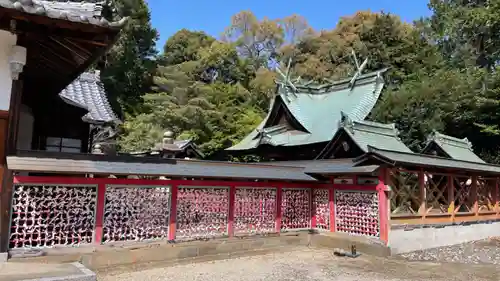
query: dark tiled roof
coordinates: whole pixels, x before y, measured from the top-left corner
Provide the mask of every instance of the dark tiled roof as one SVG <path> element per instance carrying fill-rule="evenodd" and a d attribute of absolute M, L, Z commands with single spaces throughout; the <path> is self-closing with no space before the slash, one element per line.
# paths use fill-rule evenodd
<path fill-rule="evenodd" d="M 484 163 L 480 163 L 453 159 L 422 154 L 385 150 L 369 147 L 369 152 L 355 159 L 355 166 L 362 166 L 366 164 L 388 164 L 393 166 L 420 167 L 428 167 L 433 169 L 454 170 L 460 170 L 465 172 L 500 175 L 500 166 Z"/>
<path fill-rule="evenodd" d="M 379 167 L 378 165 L 360 166 L 358 167 L 354 165 L 353 159 L 348 158 L 344 159 L 335 159 L 313 160 L 284 161 L 265 162 L 255 163 L 260 164 L 279 166 L 298 167 L 304 168 L 304 173 L 312 175 L 337 175 L 360 174 L 373 174 L 377 171 Z"/>
<path fill-rule="evenodd" d="M 156 159 L 149 159 L 140 157 L 128 157 L 134 161 L 106 159 L 96 160 L 89 156 L 88 159 L 82 159 L 82 155 L 75 155 L 75 158 L 80 157 L 80 159 L 72 159 L 68 153 L 65 158 L 60 153 L 57 159 L 47 153 L 44 157 L 39 153 L 34 153 L 21 156 L 9 156 L 7 160 L 9 169 L 17 171 L 45 172 L 68 173 L 77 173 L 125 175 L 171 176 L 180 177 L 232 179 L 304 181 L 317 181 L 312 177 L 303 173 L 303 168 L 273 166 L 211 161 L 193 160 L 184 160 L 174 159 L 161 162 Z"/>
<path fill-rule="evenodd" d="M 98 2 L 94 1 L 82 1 L 78 2 L 62 1 L 27 0 L 0 0 L 0 7 L 18 10 L 26 13 L 44 16 L 55 19 L 66 20 L 74 22 L 83 23 L 107 27 L 118 28 L 122 26 L 126 22 L 127 18 L 122 18 L 121 20 L 114 22 L 110 22 L 102 17 L 101 13 L 103 8 L 103 1 Z"/>
<path fill-rule="evenodd" d="M 88 110 L 88 113 L 82 118 L 85 122 L 92 123 L 103 123 L 118 122 L 119 120 L 113 111 L 110 105 L 105 91 L 99 77 L 99 71 L 87 72 L 82 74 L 62 91 L 59 95 L 65 102 Z"/>

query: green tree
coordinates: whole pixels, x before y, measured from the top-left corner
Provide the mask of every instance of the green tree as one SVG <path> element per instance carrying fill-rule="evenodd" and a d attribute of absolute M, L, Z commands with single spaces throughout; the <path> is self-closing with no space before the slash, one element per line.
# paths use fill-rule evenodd
<path fill-rule="evenodd" d="M 433 38 L 438 44 L 450 64 L 457 67 L 465 67 L 468 65 L 477 65 L 492 70 L 495 66 L 500 58 L 500 54 L 498 51 L 500 47 L 500 1 L 496 0 L 484 1 L 486 0 L 472 0 L 468 1 L 456 0 L 431 0 L 429 6 L 432 10 L 433 14 L 427 21 L 428 29 L 433 32 Z"/>
<path fill-rule="evenodd" d="M 116 9 L 116 14 L 122 17 L 129 17 L 129 20 L 123 29 L 118 40 L 108 53 L 106 59 L 106 63 L 101 72 L 101 78 L 105 88 L 111 100 L 116 102 L 115 110 L 119 112 L 122 110 L 129 113 L 134 112 L 140 104 L 141 100 L 141 96 L 148 92 L 152 84 L 152 78 L 156 68 L 155 56 L 157 52 L 156 50 L 155 43 L 158 37 L 157 31 L 151 26 L 149 9 L 144 0 L 115 0 L 113 3 Z"/>

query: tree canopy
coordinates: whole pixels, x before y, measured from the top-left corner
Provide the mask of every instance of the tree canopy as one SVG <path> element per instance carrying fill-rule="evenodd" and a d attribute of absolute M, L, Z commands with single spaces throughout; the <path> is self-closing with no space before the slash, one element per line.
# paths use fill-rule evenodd
<path fill-rule="evenodd" d="M 429 17 L 418 19 L 412 24 L 404 22 L 396 15 L 363 11 L 341 18 L 333 29 L 317 31 L 310 26 L 304 17 L 293 15 L 280 19 L 258 18 L 250 11 L 243 11 L 228 19 L 228 26 L 219 39 L 200 31 L 181 29 L 166 41 L 160 54 L 156 58 L 150 43 L 156 39 L 156 34 L 150 26 L 129 28 L 111 56 L 110 65 L 104 73 L 109 79 L 107 90 L 120 97 L 126 113 L 124 132 L 119 144 L 124 152 L 149 149 L 160 140 L 164 130 L 173 130 L 178 138 L 194 140 L 208 156 L 240 140 L 258 125 L 269 109 L 269 101 L 275 93 L 276 63 L 292 58 L 293 73 L 303 78 L 318 81 L 343 78 L 353 74 L 355 67 L 351 54 L 353 50 L 361 58 L 369 58 L 367 70 L 387 68 L 386 88 L 369 118 L 376 121 L 396 123 L 403 141 L 416 152 L 422 148 L 427 134 L 435 129 L 457 137 L 467 137 L 474 145 L 474 149 L 488 161 L 499 162 L 498 147 L 500 140 L 499 116 L 500 74 L 496 64 L 499 59 L 500 33 L 500 1 L 477 1 L 431 0 L 429 6 L 434 13 Z M 135 9 L 138 22 L 149 22 L 149 13 L 141 0 Z M 140 65 L 118 73 L 134 61 L 142 61 Z M 140 34 L 144 40 L 129 39 Z M 151 69 L 154 56 L 156 65 Z M 149 47 L 134 46 L 139 43 Z M 147 83 L 150 75 L 152 84 Z"/>

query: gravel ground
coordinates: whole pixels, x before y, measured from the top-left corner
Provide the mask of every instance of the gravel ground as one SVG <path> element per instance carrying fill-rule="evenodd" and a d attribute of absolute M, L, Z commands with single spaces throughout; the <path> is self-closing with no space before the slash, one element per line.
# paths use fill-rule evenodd
<path fill-rule="evenodd" d="M 491 264 L 500 265 L 500 238 L 491 238 L 491 239 L 467 243 L 456 245 L 425 250 L 402 254 L 399 256 L 408 260 L 417 261 L 429 261 L 446 262 L 472 264 Z"/>
<path fill-rule="evenodd" d="M 105 281 L 125 280 L 130 281 L 160 281 L 164 280 L 187 281 L 232 281 L 236 280 L 243 281 L 270 280 L 275 281 L 279 280 L 302 281 L 308 280 L 323 281 L 376 281 L 381 280 L 392 281 L 403 280 L 407 281 L 444 280 L 483 280 L 487 281 L 500 280 L 500 268 L 490 265 L 479 265 L 445 264 L 425 262 L 413 262 L 400 259 L 386 259 L 368 256 L 362 256 L 355 259 L 343 258 L 334 256 L 331 251 L 323 250 L 313 250 L 305 248 L 289 252 L 276 253 L 267 255 L 173 266 L 152 268 L 138 271 L 130 268 L 126 270 L 109 272 L 98 272 L 98 280 Z"/>

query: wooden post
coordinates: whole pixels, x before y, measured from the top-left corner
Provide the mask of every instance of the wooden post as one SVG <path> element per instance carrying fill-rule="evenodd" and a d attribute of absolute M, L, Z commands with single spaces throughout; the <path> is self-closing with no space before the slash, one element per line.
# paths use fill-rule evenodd
<path fill-rule="evenodd" d="M 425 220 L 426 212 L 427 214 L 426 197 L 425 178 L 425 174 L 423 170 L 421 168 L 418 174 L 419 190 L 419 192 L 420 206 L 418 212 L 421 217 L 422 215 L 422 219 Z"/>
<path fill-rule="evenodd" d="M 228 235 L 229 237 L 233 237 L 234 235 L 234 218 L 235 204 L 236 186 L 230 186 L 229 195 L 229 205 L 228 224 Z"/>
<path fill-rule="evenodd" d="M 7 169 L 6 156 L 15 153 L 16 149 L 17 137 L 16 139 L 18 128 L 21 102 L 23 86 L 22 74 L 21 72 L 19 79 L 12 81 L 12 85 L 9 110 L 7 113 L 3 110 L 0 125 L 0 183 L 2 187 L 0 191 L 0 253 L 8 252 L 10 218 L 13 187 L 13 173 Z M 5 115 L 9 115 L 7 119 L 5 119 Z"/>
<path fill-rule="evenodd" d="M 448 175 L 447 177 L 447 181 L 448 199 L 449 206 L 448 209 L 448 213 L 451 214 L 451 219 L 452 223 L 454 221 L 455 211 L 455 204 L 454 185 L 454 177 L 450 175 Z"/>
<path fill-rule="evenodd" d="M 470 198 L 472 202 L 472 210 L 471 210 L 477 217 L 479 214 L 478 193 L 477 182 L 477 176 L 475 175 L 471 177 L 471 181 Z"/>
<path fill-rule="evenodd" d="M 282 187 L 280 186 L 278 187 L 277 188 L 276 209 L 275 225 L 275 229 L 277 233 L 280 233 L 281 231 L 282 211 L 282 207 L 281 209 L 282 201 Z"/>
<path fill-rule="evenodd" d="M 105 202 L 106 184 L 102 183 L 98 185 L 97 192 L 96 213 L 95 223 L 94 244 L 101 244 L 103 239 L 103 226 L 104 218 Z"/>
<path fill-rule="evenodd" d="M 174 185 L 172 186 L 171 187 L 170 211 L 169 226 L 169 232 L 168 239 L 171 240 L 175 240 L 176 236 L 176 227 L 177 207 L 178 186 Z"/>
<path fill-rule="evenodd" d="M 494 184 L 493 198 L 494 202 L 494 210 L 497 218 L 498 218 L 499 210 L 499 183 L 498 185 L 499 180 L 500 179 L 496 178 Z"/>
<path fill-rule="evenodd" d="M 379 212 L 380 234 L 380 239 L 387 245 L 389 241 L 389 231 L 390 225 L 388 210 L 388 197 L 386 191 L 387 189 L 385 184 L 387 176 L 387 168 L 382 168 L 379 172 L 379 177 L 378 175 L 379 182 L 376 189 L 378 194 L 379 206 Z"/>

